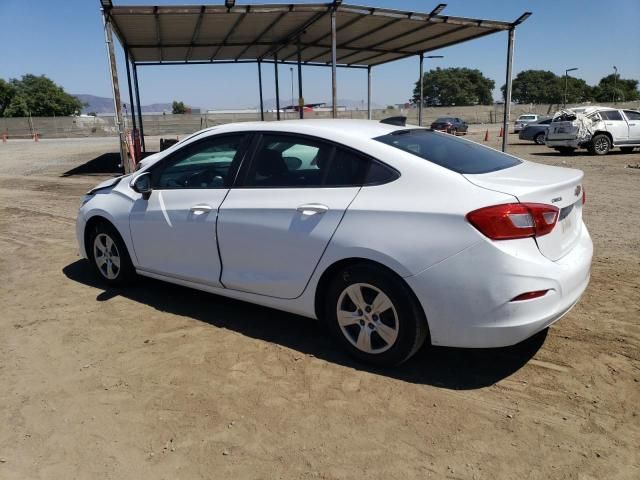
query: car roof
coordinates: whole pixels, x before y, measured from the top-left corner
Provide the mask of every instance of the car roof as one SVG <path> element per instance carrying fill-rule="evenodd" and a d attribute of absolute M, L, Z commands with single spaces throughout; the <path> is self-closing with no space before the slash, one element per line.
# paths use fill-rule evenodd
<path fill-rule="evenodd" d="M 598 111 L 606 111 L 617 110 L 616 108 L 599 106 L 587 106 L 585 107 L 575 107 L 568 109 L 571 111 L 578 113 L 589 114 Z"/>
<path fill-rule="evenodd" d="M 336 136 L 359 138 L 373 138 L 387 134 L 403 128 L 420 128 L 408 125 L 404 127 L 382 123 L 376 120 L 332 119 L 306 119 L 304 120 L 294 120 L 232 123 L 206 129 L 206 131 L 217 134 L 224 133 L 250 131 L 263 131 L 306 134 L 321 137 L 332 138 Z"/>

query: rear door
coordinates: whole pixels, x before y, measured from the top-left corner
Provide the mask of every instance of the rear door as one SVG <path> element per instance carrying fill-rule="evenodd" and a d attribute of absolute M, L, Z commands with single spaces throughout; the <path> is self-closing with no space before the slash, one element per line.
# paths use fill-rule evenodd
<path fill-rule="evenodd" d="M 227 288 L 282 298 L 296 298 L 303 292 L 316 266 L 349 205 L 360 190 L 367 165 L 367 160 L 330 143 L 309 137 L 288 134 L 264 133 L 259 140 L 251 160 L 243 165 L 238 180 L 220 208 L 218 231 L 219 248 L 223 266 L 222 283 Z"/>
<path fill-rule="evenodd" d="M 623 143 L 627 142 L 629 139 L 629 126 L 619 110 L 610 110 L 606 111 L 601 111 L 600 114 L 604 121 L 606 130 L 612 134 L 614 144 Z"/>
<path fill-rule="evenodd" d="M 628 122 L 629 132 L 629 141 L 632 143 L 640 143 L 640 112 L 631 110 L 625 110 L 624 113 L 626 117 Z"/>

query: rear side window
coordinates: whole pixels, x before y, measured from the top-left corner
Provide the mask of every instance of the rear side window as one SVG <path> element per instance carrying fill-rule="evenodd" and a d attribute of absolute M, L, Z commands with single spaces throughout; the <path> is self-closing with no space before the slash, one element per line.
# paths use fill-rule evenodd
<path fill-rule="evenodd" d="M 615 110 L 611 110 L 613 111 L 604 111 L 600 112 L 600 115 L 604 118 L 602 119 L 613 121 L 621 121 L 623 120 L 621 115 L 619 111 Z"/>
<path fill-rule="evenodd" d="M 503 153 L 451 135 L 443 134 L 423 129 L 416 129 L 412 130 L 400 130 L 374 139 L 404 151 L 458 173 L 465 174 L 478 174 L 496 171 L 512 167 L 521 163 L 521 161 Z"/>

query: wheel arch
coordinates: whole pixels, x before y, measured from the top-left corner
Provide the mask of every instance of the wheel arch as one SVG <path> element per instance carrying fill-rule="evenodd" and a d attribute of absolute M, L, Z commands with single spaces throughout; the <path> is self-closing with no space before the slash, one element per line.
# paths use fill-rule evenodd
<path fill-rule="evenodd" d="M 362 257 L 348 257 L 336 261 L 330 265 L 324 270 L 317 283 L 315 291 L 314 306 L 315 313 L 317 318 L 322 321 L 324 317 L 324 298 L 331 281 L 339 272 L 351 266 L 362 264 L 372 265 L 383 270 L 397 278 L 405 287 L 415 301 L 417 306 L 422 312 L 427 323 L 428 330 L 428 320 L 422 304 L 413 290 L 400 274 L 393 269 L 381 262 Z"/>
<path fill-rule="evenodd" d="M 91 259 L 92 251 L 89 244 L 90 235 L 92 230 L 101 224 L 105 224 L 109 226 L 115 230 L 120 237 L 124 244 L 128 248 L 127 244 L 124 240 L 123 236 L 114 223 L 107 217 L 100 214 L 95 214 L 89 218 L 86 222 L 84 227 L 83 238 L 84 245 L 86 254 L 89 259 Z"/>

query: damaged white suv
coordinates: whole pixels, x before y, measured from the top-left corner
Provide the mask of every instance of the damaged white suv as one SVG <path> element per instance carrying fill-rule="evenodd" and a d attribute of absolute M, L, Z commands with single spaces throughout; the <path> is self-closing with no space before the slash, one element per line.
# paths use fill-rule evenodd
<path fill-rule="evenodd" d="M 563 154 L 569 154 L 579 148 L 586 148 L 591 154 L 606 155 L 613 147 L 619 147 L 624 153 L 631 153 L 635 147 L 640 147 L 640 111 L 626 110 L 595 106 L 592 107 L 580 107 L 560 111 L 555 114 L 546 134 L 545 144 Z"/>

